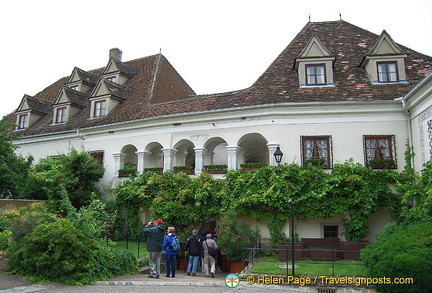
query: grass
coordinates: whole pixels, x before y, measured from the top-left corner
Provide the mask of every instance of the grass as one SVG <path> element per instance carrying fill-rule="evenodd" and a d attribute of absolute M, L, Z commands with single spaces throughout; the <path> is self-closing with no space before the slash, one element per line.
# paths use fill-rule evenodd
<path fill-rule="evenodd" d="M 138 246 L 138 242 L 129 240 L 127 244 L 125 240 L 121 240 L 119 241 L 115 241 L 117 250 L 127 250 L 133 253 L 137 259 L 148 255 L 148 251 L 146 249 L 146 242 L 142 242 L 144 241 L 139 242 L 139 248 Z"/>
<path fill-rule="evenodd" d="M 323 261 L 317 262 L 310 261 L 295 261 L 295 274 L 303 276 L 332 276 L 333 274 L 332 263 Z M 286 262 L 278 262 L 276 257 L 260 257 L 250 273 L 257 274 L 282 275 L 287 275 L 287 268 L 280 268 L 279 265 L 286 265 Z M 361 261 L 353 261 L 343 260 L 334 262 L 334 276 L 366 276 L 366 268 L 363 266 Z M 291 274 L 292 272 L 291 268 L 289 268 L 288 273 Z M 289 260 L 288 265 L 292 264 Z"/>

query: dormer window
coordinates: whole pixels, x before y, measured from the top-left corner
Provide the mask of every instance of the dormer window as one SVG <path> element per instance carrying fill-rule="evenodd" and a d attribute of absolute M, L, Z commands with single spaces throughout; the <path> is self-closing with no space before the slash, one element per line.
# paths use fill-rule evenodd
<path fill-rule="evenodd" d="M 117 82 L 117 80 L 116 76 L 110 76 L 112 77 L 107 77 L 106 79 L 112 82 Z"/>
<path fill-rule="evenodd" d="M 94 113 L 93 117 L 98 118 L 96 117 L 101 117 L 106 115 L 106 100 L 103 100 L 99 101 L 95 101 L 94 104 Z"/>
<path fill-rule="evenodd" d="M 55 121 L 57 124 L 61 123 L 65 123 L 67 119 L 67 108 L 65 107 L 60 107 L 62 108 L 57 108 L 56 113 L 56 117 Z"/>
<path fill-rule="evenodd" d="M 383 31 L 376 43 L 369 51 L 362 61 L 361 65 L 365 70 L 372 85 L 383 85 L 393 83 L 407 83 L 405 68 L 405 59 L 407 56 L 391 38 L 386 31 Z"/>
<path fill-rule="evenodd" d="M 28 126 L 28 114 L 21 114 L 20 116 L 19 114 L 18 121 L 19 121 L 18 125 L 18 129 L 26 129 Z"/>
<path fill-rule="evenodd" d="M 25 94 L 20 104 L 16 111 L 16 118 L 17 130 L 23 130 L 28 128 L 40 118 L 46 114 L 47 114 L 51 107 L 50 103 L 30 96 Z"/>
<path fill-rule="evenodd" d="M 378 81 L 381 82 L 398 82 L 397 62 L 379 62 L 377 63 L 378 73 Z"/>
<path fill-rule="evenodd" d="M 295 62 L 295 68 L 298 73 L 300 87 L 334 87 L 333 74 L 333 64 L 336 58 L 332 55 L 318 39 L 317 37 L 312 37 L 308 44 L 302 52 Z"/>
<path fill-rule="evenodd" d="M 306 80 L 308 85 L 321 85 L 326 84 L 325 68 L 325 64 L 308 64 L 310 65 L 306 65 Z"/>

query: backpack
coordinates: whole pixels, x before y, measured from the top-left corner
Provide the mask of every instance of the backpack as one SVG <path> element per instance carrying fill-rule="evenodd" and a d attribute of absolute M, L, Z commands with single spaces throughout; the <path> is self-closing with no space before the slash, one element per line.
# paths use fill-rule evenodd
<path fill-rule="evenodd" d="M 179 241 L 177 237 L 173 237 L 170 247 L 172 251 L 178 251 L 180 249 L 180 245 Z"/>
<path fill-rule="evenodd" d="M 215 257 L 217 254 L 217 250 L 212 247 L 208 246 L 207 242 L 206 241 L 208 240 L 205 240 L 206 246 L 207 246 L 208 254 L 213 257 Z"/>

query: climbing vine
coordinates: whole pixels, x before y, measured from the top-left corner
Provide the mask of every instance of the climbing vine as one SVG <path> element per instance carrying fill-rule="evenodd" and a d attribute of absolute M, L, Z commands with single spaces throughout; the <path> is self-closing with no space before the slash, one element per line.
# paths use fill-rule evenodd
<path fill-rule="evenodd" d="M 298 220 L 305 220 L 309 218 L 329 218 L 337 214 L 348 215 L 343 222 L 345 236 L 347 240 L 358 240 L 368 235 L 368 214 L 375 212 L 381 207 L 389 209 L 393 212 L 399 211 L 402 205 L 400 199 L 396 198 L 388 185 L 395 183 L 398 174 L 391 170 L 374 171 L 352 161 L 341 164 L 336 164 L 331 173 L 311 165 L 305 167 L 294 164 L 288 164 L 277 167 L 268 166 L 248 172 L 238 171 L 231 171 L 227 173 L 225 180 L 215 179 L 205 172 L 196 178 L 191 178 L 183 173 L 173 174 L 169 172 L 159 175 L 149 172 L 127 180 L 115 190 L 118 204 L 128 207 L 126 223 L 130 228 L 138 225 L 138 205 L 142 204 L 150 210 L 154 216 L 162 218 L 168 223 L 180 228 L 206 221 L 207 219 L 218 218 L 223 211 L 233 211 L 240 216 L 246 216 L 267 223 L 273 245 L 277 244 L 278 240 L 285 240 L 287 236 L 280 232 L 291 215 L 290 198 L 294 201 L 295 215 Z M 151 192 L 146 194 L 145 189 L 150 187 Z"/>

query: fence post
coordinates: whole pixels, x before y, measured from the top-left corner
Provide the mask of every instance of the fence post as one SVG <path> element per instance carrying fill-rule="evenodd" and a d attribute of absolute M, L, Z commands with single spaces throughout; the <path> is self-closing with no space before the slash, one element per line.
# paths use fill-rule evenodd
<path fill-rule="evenodd" d="M 129 234 L 129 229 L 127 229 L 126 232 L 126 250 L 128 250 L 128 246 Z"/>
<path fill-rule="evenodd" d="M 137 242 L 138 242 L 137 253 L 138 259 L 140 256 L 140 234 L 138 234 L 137 239 L 138 237 Z"/>
<path fill-rule="evenodd" d="M 289 261 L 288 256 L 288 245 L 285 245 L 286 249 L 286 274 L 288 278 L 289 272 L 288 266 L 289 268 L 288 259 Z"/>
<path fill-rule="evenodd" d="M 331 246 L 332 256 L 332 273 L 333 279 L 335 275 L 334 270 L 334 248 L 335 247 Z"/>

